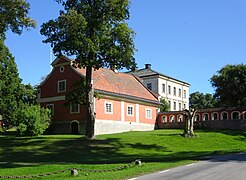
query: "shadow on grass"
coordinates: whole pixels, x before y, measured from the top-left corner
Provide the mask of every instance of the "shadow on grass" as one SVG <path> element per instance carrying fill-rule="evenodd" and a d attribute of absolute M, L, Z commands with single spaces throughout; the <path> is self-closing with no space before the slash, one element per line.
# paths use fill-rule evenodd
<path fill-rule="evenodd" d="M 9 168 L 33 166 L 43 164 L 61 164 L 65 163 L 74 164 L 97 164 L 120 163 L 128 163 L 139 158 L 144 162 L 175 162 L 183 160 L 196 160 L 203 156 L 222 154 L 226 152 L 196 151 L 192 151 L 172 152 L 167 147 L 153 143 L 149 144 L 145 143 L 122 143 L 121 138 L 112 138 L 98 139 L 89 141 L 84 139 L 80 136 L 51 136 L 29 137 L 16 137 L 12 135 L 4 135 L 0 134 L 0 168 Z M 159 136 L 159 134 L 155 134 L 155 136 Z M 180 136 L 175 134 L 172 136 Z"/>

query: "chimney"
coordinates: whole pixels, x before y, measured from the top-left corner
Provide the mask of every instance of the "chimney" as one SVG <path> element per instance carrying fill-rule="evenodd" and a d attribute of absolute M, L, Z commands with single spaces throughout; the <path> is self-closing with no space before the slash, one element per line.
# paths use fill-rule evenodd
<path fill-rule="evenodd" d="M 151 64 L 145 64 L 145 69 L 151 69 Z"/>

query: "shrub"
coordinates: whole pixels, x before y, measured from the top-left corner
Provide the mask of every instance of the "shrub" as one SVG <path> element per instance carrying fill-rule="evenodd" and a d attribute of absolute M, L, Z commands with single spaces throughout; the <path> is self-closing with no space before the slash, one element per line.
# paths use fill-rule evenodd
<path fill-rule="evenodd" d="M 22 135 L 30 136 L 34 136 L 38 135 L 43 134 L 45 130 L 49 127 L 50 123 L 50 110 L 42 108 L 38 105 L 34 105 L 25 104 L 22 108 L 21 107 L 17 113 L 18 114 L 18 118 L 15 124 L 18 134 L 19 135 L 24 136 Z"/>

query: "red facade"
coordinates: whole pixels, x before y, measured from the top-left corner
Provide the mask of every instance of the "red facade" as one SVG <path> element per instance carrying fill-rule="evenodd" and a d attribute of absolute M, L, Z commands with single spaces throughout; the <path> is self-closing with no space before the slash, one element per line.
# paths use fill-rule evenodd
<path fill-rule="evenodd" d="M 150 130 L 154 128 L 159 103 L 157 97 L 145 87 L 138 79 L 131 75 L 122 73 L 115 72 L 109 69 L 100 69 L 93 72 L 92 78 L 93 80 L 93 89 L 99 93 L 99 98 L 94 98 L 94 106 L 96 117 L 95 133 L 99 134 L 120 132 L 130 130 Z M 52 64 L 54 66 L 52 71 L 42 83 L 39 87 L 38 101 L 42 107 L 46 107 L 51 108 L 53 113 L 51 131 L 55 133 L 84 133 L 86 118 L 86 111 L 84 105 L 76 105 L 74 110 L 65 100 L 65 96 L 68 91 L 72 89 L 75 83 L 84 77 L 85 70 L 79 68 L 74 65 L 74 62 L 67 58 L 63 57 L 55 60 Z"/>
<path fill-rule="evenodd" d="M 197 112 L 195 118 L 194 126 L 198 128 L 202 128 L 221 129 L 246 129 L 246 107 L 232 107 L 230 108 L 216 108 L 197 110 Z M 182 128 L 183 126 L 183 122 L 184 118 L 183 113 L 182 111 L 174 111 L 170 112 L 164 112 L 158 113 L 157 120 L 157 124 L 159 128 Z"/>

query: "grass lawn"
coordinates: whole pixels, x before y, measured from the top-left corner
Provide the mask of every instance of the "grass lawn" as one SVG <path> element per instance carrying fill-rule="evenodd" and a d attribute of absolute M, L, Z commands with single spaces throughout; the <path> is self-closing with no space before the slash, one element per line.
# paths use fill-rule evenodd
<path fill-rule="evenodd" d="M 57 175 L 33 179 L 115 179 L 123 179 L 146 173 L 165 169 L 195 161 L 204 156 L 246 151 L 246 132 L 230 131 L 195 131 L 199 137 L 195 138 L 185 138 L 181 136 L 183 130 L 157 130 L 149 132 L 132 132 L 109 135 L 98 135 L 96 140 L 88 141 L 84 140 L 80 135 L 46 135 L 35 137 L 16 137 L 13 135 L 5 135 L 0 133 L 0 176 L 5 175 L 21 175 L 38 174 L 57 171 L 72 167 L 90 169 L 109 169 L 124 165 L 137 159 L 141 159 L 143 166 L 134 166 L 121 170 L 113 172 L 102 172 L 98 173 L 90 172 L 86 172 L 79 171 L 78 177 L 71 177 L 69 172 L 62 173 Z"/>

